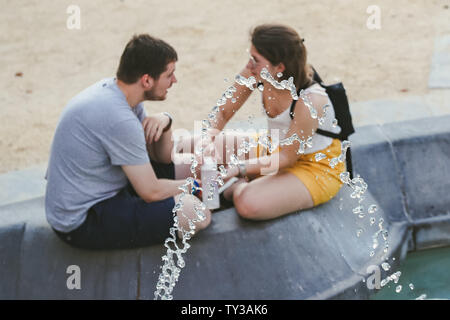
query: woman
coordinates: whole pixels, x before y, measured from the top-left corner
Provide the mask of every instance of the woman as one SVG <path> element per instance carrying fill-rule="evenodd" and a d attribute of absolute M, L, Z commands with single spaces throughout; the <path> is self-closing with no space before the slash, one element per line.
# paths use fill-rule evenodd
<path fill-rule="evenodd" d="M 260 25 L 251 32 L 250 60 L 240 75 L 242 79 L 237 81 L 233 98 L 227 99 L 216 114 L 216 121 L 211 123 L 213 128 L 221 132 L 226 124 L 245 102 L 252 93 L 262 91 L 262 100 L 264 112 L 267 117 L 270 142 L 279 145 L 277 150 L 265 153 L 260 143 L 257 149 L 258 161 L 248 155 L 256 153 L 254 149 L 241 158 L 238 165 L 229 165 L 226 180 L 234 176 L 241 177 L 238 181 L 225 191 L 224 196 L 227 200 L 232 200 L 238 213 L 245 218 L 258 220 L 275 218 L 299 210 L 313 207 L 329 200 L 336 195 L 342 184 L 338 175 L 346 170 L 343 161 L 331 166 L 330 161 L 341 154 L 341 142 L 337 139 L 333 139 L 314 133 L 317 128 L 337 133 L 341 130 L 334 122 L 334 112 L 331 101 L 323 88 L 312 80 L 312 69 L 307 63 L 307 55 L 305 46 L 296 31 L 289 27 L 281 25 Z M 216 135 L 214 141 L 220 151 L 217 155 L 217 159 L 230 159 L 229 152 L 236 154 L 242 144 L 252 142 L 261 137 L 234 133 Z M 277 89 L 284 80 L 288 80 L 291 76 L 296 89 L 290 88 L 284 83 L 287 90 Z M 293 141 L 286 143 L 295 133 L 302 142 Z M 302 88 L 304 90 L 297 101 L 293 100 Z M 328 106 L 325 113 L 324 106 Z"/>

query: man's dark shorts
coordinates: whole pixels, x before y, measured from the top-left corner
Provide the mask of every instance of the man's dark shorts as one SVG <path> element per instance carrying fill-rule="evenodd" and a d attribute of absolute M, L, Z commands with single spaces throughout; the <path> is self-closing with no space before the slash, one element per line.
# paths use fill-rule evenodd
<path fill-rule="evenodd" d="M 71 245 L 87 249 L 120 249 L 133 248 L 147 246 L 154 244 L 162 244 L 169 235 L 169 229 L 173 226 L 174 222 L 172 210 L 175 204 L 173 197 L 168 198 L 160 201 L 148 203 L 143 200 L 139 197 L 130 183 L 113 197 L 100 202 L 91 207 L 84 223 L 76 229 L 68 233 L 62 233 L 54 230 L 60 238 Z M 151 161 L 153 168 L 158 178 L 175 179 L 174 164 L 162 164 Z"/>

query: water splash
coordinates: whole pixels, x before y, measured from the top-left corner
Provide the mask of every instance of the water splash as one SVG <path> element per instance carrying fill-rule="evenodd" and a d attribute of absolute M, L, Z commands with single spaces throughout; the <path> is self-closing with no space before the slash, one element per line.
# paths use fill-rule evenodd
<path fill-rule="evenodd" d="M 316 153 L 315 156 L 315 161 L 318 162 L 328 157 L 324 154 L 319 152 L 320 153 Z"/>
<path fill-rule="evenodd" d="M 155 298 L 172 299 L 172 291 L 179 277 L 181 269 L 185 267 L 185 262 L 182 256 L 191 246 L 187 243 L 195 232 L 195 222 L 204 220 L 206 207 L 203 203 L 195 207 L 196 219 L 189 221 L 189 230 L 179 229 L 178 220 L 176 214 L 183 211 L 183 196 L 195 190 L 192 178 L 179 188 L 183 194 L 173 208 L 174 218 L 174 226 L 169 230 L 171 237 L 165 240 L 164 246 L 168 249 L 166 253 L 162 258 L 163 264 L 156 288 Z M 323 124 L 329 105 L 324 106 L 324 116 L 318 118 L 317 112 L 307 94 L 302 90 L 298 96 L 292 77 L 287 80 L 276 81 L 264 67 L 261 73 L 261 77 L 271 84 L 274 88 L 282 90 L 289 90 L 294 100 L 301 98 L 308 109 L 312 119 L 318 119 L 319 124 Z M 367 184 L 359 175 L 351 180 L 348 171 L 340 174 L 340 180 L 352 189 L 351 198 L 358 200 L 358 206 L 353 209 L 353 213 L 360 218 L 365 218 L 364 206 L 360 203 L 364 200 L 364 195 L 367 189 Z M 223 105 L 230 99 L 233 104 L 237 101 L 234 95 L 237 91 L 235 86 L 230 86 L 222 95 L 205 120 L 202 121 L 202 136 L 208 135 L 208 129 L 212 127 L 212 122 L 217 122 L 217 114 L 220 110 L 219 107 Z M 264 147 L 271 153 L 279 146 L 267 135 L 262 135 L 255 141 L 242 143 L 237 152 L 239 156 L 248 153 L 250 148 L 260 145 Z M 295 133 L 279 142 L 280 146 L 293 144 L 298 141 L 299 147 L 296 154 L 304 154 L 307 148 L 312 148 L 312 131 L 310 136 L 302 139 Z M 388 245 L 388 234 L 383 225 L 383 219 L 379 218 L 378 230 L 372 238 L 372 244 L 369 253 L 370 258 L 375 255 L 375 250 L 379 248 L 379 234 L 385 242 L 383 253 L 387 253 Z M 261 84 L 257 85 L 256 79 L 252 77 L 246 78 L 238 74 L 234 79 L 238 85 L 243 85 L 252 90 L 257 89 L 262 92 L 265 87 Z M 350 143 L 349 141 L 341 141 L 341 154 L 337 157 L 330 159 L 329 164 L 331 168 L 346 160 L 345 156 Z M 401 274 L 399 271 L 382 280 L 382 286 L 392 281 L 396 284 Z M 218 176 L 215 181 L 219 184 L 223 184 L 223 179 L 227 174 L 227 170 L 224 166 L 220 166 Z M 195 179 L 198 163 L 193 156 L 191 162 L 191 173 Z M 238 166 L 239 162 L 238 157 L 233 154 L 230 159 L 229 167 Z M 374 214 L 377 210 L 377 205 L 370 205 L 367 210 L 367 214 Z M 175 234 L 178 230 L 182 235 L 181 247 L 177 244 Z M 315 155 L 315 161 L 320 161 L 326 158 L 325 154 L 319 153 Z M 392 267 L 385 261 L 381 266 L 386 272 Z M 375 217 L 371 216 L 369 225 L 374 225 L 376 221 Z M 357 229 L 357 238 L 362 235 L 364 229 Z M 198 154 L 202 154 L 204 147 L 194 150 Z M 332 123 L 333 128 L 339 124 L 335 118 Z M 210 194 L 211 186 L 209 186 L 208 196 Z M 277 74 L 278 79 L 283 75 Z"/>
<path fill-rule="evenodd" d="M 255 89 L 254 85 L 258 82 L 256 82 L 256 78 L 252 76 L 248 78 L 243 77 L 243 76 L 238 74 L 235 78 L 235 82 L 241 85 L 243 85 L 253 91 Z"/>
<path fill-rule="evenodd" d="M 390 263 L 384 262 L 380 265 L 382 266 L 383 270 L 388 271 L 390 270 L 391 266 L 388 264 Z"/>
<path fill-rule="evenodd" d="M 279 82 L 273 78 L 269 71 L 265 68 L 262 68 L 261 72 L 260 73 L 261 78 L 265 80 L 271 84 L 274 88 L 281 90 L 289 90 L 293 99 L 298 100 L 297 90 L 294 83 L 293 82 L 294 78 L 290 76 L 288 80 L 283 80 Z"/>
<path fill-rule="evenodd" d="M 373 204 L 374 205 L 369 206 L 368 211 L 369 214 L 372 214 L 376 212 L 377 210 L 377 206 Z"/>
<path fill-rule="evenodd" d="M 166 253 L 162 258 L 163 263 L 154 294 L 156 299 L 160 298 L 164 300 L 169 300 L 173 299 L 172 292 L 175 285 L 179 278 L 181 269 L 185 267 L 185 262 L 182 256 L 188 250 L 190 246 L 187 242 L 195 232 L 195 222 L 202 221 L 207 218 L 204 213 L 205 207 L 201 205 L 195 205 L 194 208 L 197 218 L 189 220 L 189 230 L 187 231 L 179 227 L 178 221 L 178 217 L 176 214 L 179 210 L 183 216 L 185 216 L 183 212 L 183 198 L 187 194 L 183 193 L 174 207 L 172 211 L 174 214 L 174 225 L 169 229 L 170 237 L 165 240 L 164 245 L 167 248 Z M 176 241 L 176 237 L 175 232 L 179 231 L 182 235 L 181 248 Z"/>

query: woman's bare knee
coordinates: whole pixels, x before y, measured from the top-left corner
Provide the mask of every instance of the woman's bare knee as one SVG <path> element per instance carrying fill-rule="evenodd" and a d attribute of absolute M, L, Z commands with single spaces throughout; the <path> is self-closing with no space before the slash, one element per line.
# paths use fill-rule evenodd
<path fill-rule="evenodd" d="M 236 210 L 240 216 L 246 219 L 258 219 L 258 211 L 257 204 L 252 194 L 250 189 L 246 183 L 241 185 L 237 186 L 233 194 L 233 201 Z"/>

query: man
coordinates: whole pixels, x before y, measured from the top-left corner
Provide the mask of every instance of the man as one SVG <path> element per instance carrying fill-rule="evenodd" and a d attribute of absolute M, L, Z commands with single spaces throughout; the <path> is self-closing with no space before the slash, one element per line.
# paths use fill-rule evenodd
<path fill-rule="evenodd" d="M 171 127 L 172 119 L 166 112 L 146 117 L 142 102 L 146 100 L 164 100 L 170 87 L 177 82 L 174 72 L 178 54 L 171 46 L 162 40 L 143 34 L 132 38 L 126 46 L 121 58 L 116 77 L 102 80 L 84 90 L 72 99 L 63 111 L 54 136 L 46 178 L 47 184 L 45 203 L 47 220 L 58 235 L 65 241 L 74 246 L 93 249 L 111 249 L 139 247 L 163 242 L 169 235 L 169 229 L 174 223 L 172 209 L 181 196 L 179 187 L 185 183 L 186 171 L 170 162 L 173 146 Z M 183 197 L 183 211 L 177 211 L 178 224 L 185 232 L 189 230 L 189 219 L 197 218 L 194 207 L 201 202 L 191 194 Z M 204 221 L 195 222 L 197 231 L 207 227 L 210 222 L 210 212 L 206 209 Z"/>

